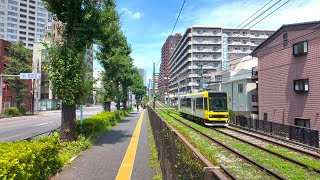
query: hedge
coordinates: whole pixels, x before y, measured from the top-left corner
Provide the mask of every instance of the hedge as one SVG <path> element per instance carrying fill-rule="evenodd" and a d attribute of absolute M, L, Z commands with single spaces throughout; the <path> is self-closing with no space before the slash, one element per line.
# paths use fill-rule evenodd
<path fill-rule="evenodd" d="M 19 108 L 13 107 L 8 107 L 7 109 L 6 107 L 4 114 L 7 116 L 20 116 L 21 114 L 18 109 Z"/>
<path fill-rule="evenodd" d="M 122 117 L 130 111 L 103 112 L 85 119 L 84 118 L 82 129 L 82 136 L 78 136 L 78 141 L 67 143 L 69 142 L 60 142 L 58 133 L 55 134 L 49 137 L 42 137 L 37 140 L 12 142 L 0 142 L 0 179 L 17 179 L 21 180 L 34 179 L 48 179 L 49 176 L 59 171 L 64 164 L 73 156 L 86 148 L 90 147 L 91 143 L 88 139 L 82 138 L 91 136 L 101 132 L 108 126 L 115 125 L 117 122 L 117 118 Z M 77 121 L 77 133 L 80 133 L 80 121 Z"/>
<path fill-rule="evenodd" d="M 59 170 L 61 166 L 61 161 L 58 155 L 60 148 L 60 143 L 58 135 L 50 137 L 42 137 L 38 140 L 29 141 L 9 142 L 4 142 L 0 143 L 0 179 L 47 179 L 50 174 Z"/>
<path fill-rule="evenodd" d="M 93 116 L 84 119 L 82 125 L 82 130 L 80 127 L 80 120 L 77 121 L 77 134 L 81 134 L 86 137 L 88 137 L 92 136 L 101 132 L 108 127 L 116 125 L 118 121 L 120 121 L 125 115 L 126 117 L 128 113 L 122 110 L 117 110 L 113 112 L 103 112 Z"/>

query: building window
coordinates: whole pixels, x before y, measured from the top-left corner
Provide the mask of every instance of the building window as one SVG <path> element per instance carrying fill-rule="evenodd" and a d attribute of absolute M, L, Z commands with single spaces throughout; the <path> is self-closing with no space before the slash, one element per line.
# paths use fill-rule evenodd
<path fill-rule="evenodd" d="M 307 79 L 301 79 L 297 80 L 294 80 L 294 91 L 297 92 L 308 92 L 309 90 L 309 80 Z"/>
<path fill-rule="evenodd" d="M 216 75 L 215 77 L 215 81 L 222 81 L 222 75 Z"/>
<path fill-rule="evenodd" d="M 299 117 L 295 117 L 295 125 L 298 126 L 309 128 L 310 128 L 310 119 L 308 118 Z"/>
<path fill-rule="evenodd" d="M 296 56 L 303 55 L 308 53 L 308 42 L 306 41 L 302 41 L 304 42 L 300 42 L 293 44 L 293 55 Z"/>
<path fill-rule="evenodd" d="M 243 84 L 238 84 L 238 93 L 243 93 Z"/>

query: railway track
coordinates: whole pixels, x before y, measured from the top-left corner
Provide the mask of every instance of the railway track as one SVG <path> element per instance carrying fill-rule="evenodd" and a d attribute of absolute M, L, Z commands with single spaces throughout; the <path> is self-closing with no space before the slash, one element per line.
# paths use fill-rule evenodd
<path fill-rule="evenodd" d="M 177 121 L 187 127 L 193 130 L 202 136 L 221 146 L 234 154 L 239 158 L 243 160 L 239 160 L 241 161 L 245 161 L 253 165 L 261 170 L 261 172 L 266 172 L 272 177 L 276 179 L 285 179 L 285 178 L 278 174 L 254 161 L 253 161 L 248 157 L 241 154 L 232 148 L 217 140 L 203 133 L 197 129 L 178 119 L 170 115 L 166 112 L 163 110 L 158 110 L 167 114 L 172 117 L 175 121 Z M 225 173 L 231 177 L 233 177 L 230 179 L 236 179 L 236 178 L 226 167 L 222 166 L 221 165 L 221 170 L 222 168 L 225 172 Z"/>
<path fill-rule="evenodd" d="M 280 143 L 275 143 L 270 140 L 265 140 L 265 138 L 257 137 L 246 134 L 236 130 L 235 129 L 234 134 L 231 133 L 232 129 L 222 129 L 211 129 L 217 133 L 222 134 L 238 141 L 246 144 L 262 151 L 276 157 L 281 159 L 284 161 L 292 163 L 305 169 L 305 170 L 309 170 L 316 173 L 316 177 L 320 178 L 320 163 L 318 163 L 320 156 L 316 154 L 303 150 L 292 147 L 288 147 Z M 267 168 L 252 160 L 248 157 L 241 154 L 235 149 L 227 145 L 228 143 L 220 141 L 204 133 L 193 127 L 189 124 L 171 115 L 172 112 L 165 111 L 161 111 L 165 113 L 170 116 L 176 121 L 178 121 L 189 128 L 190 128 L 198 133 L 223 147 L 236 154 L 248 162 L 249 162 L 260 168 L 260 169 L 265 171 L 269 174 L 278 179 L 285 178 L 272 170 Z M 295 152 L 291 152 L 291 157 L 286 155 L 280 151 L 270 150 L 270 148 L 265 148 L 272 144 L 277 147 L 286 148 L 286 152 L 293 151 Z M 258 145 L 254 143 L 252 143 L 260 140 L 260 144 L 268 144 L 263 147 Z M 244 136 L 250 137 L 255 139 L 246 140 L 242 138 L 239 138 L 239 136 L 243 137 Z M 295 154 L 298 160 L 292 158 Z M 178 116 L 177 112 L 172 114 Z M 309 164 L 315 165 L 313 166 Z"/>

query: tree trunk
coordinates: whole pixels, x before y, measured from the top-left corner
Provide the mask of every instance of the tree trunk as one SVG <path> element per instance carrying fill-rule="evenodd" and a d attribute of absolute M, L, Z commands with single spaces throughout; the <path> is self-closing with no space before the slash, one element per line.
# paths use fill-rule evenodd
<path fill-rule="evenodd" d="M 121 102 L 123 103 L 123 110 L 127 110 L 127 106 L 126 101 Z"/>
<path fill-rule="evenodd" d="M 117 105 L 117 110 L 120 110 L 120 102 L 117 102 L 116 107 Z"/>
<path fill-rule="evenodd" d="M 61 122 L 60 139 L 63 141 L 71 142 L 76 140 L 76 106 L 75 104 L 69 105 L 62 103 L 62 113 Z"/>
<path fill-rule="evenodd" d="M 104 105 L 104 111 L 109 112 L 111 111 L 110 104 L 111 106 L 111 102 L 105 102 Z"/>

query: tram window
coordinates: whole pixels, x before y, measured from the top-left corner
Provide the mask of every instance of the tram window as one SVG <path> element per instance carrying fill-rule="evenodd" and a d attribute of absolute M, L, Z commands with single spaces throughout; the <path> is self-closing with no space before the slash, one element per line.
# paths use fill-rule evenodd
<path fill-rule="evenodd" d="M 204 98 L 204 109 L 207 110 L 208 110 L 207 102 L 207 98 Z"/>
<path fill-rule="evenodd" d="M 203 98 L 196 98 L 196 108 L 199 109 L 203 109 Z"/>
<path fill-rule="evenodd" d="M 190 107 L 191 107 L 191 98 L 187 98 L 186 100 L 185 98 L 186 102 L 185 106 Z"/>

